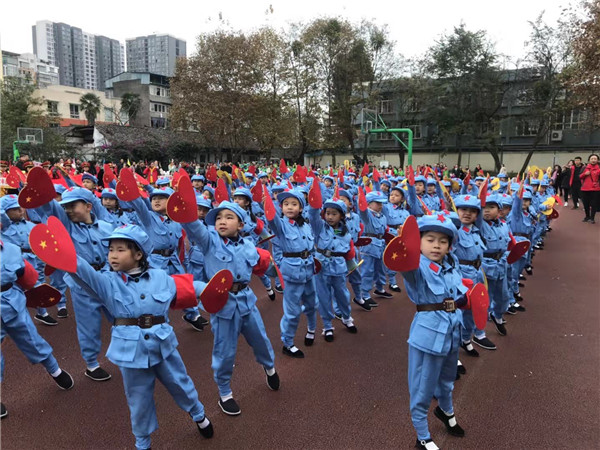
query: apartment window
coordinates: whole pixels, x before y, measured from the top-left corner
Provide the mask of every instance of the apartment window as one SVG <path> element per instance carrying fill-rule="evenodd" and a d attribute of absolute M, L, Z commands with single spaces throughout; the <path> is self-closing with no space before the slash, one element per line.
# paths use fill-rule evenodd
<path fill-rule="evenodd" d="M 411 129 L 413 132 L 413 139 L 422 139 L 422 129 L 421 125 L 410 125 L 405 128 L 407 128 Z"/>
<path fill-rule="evenodd" d="M 70 114 L 70 118 L 77 119 L 81 118 L 80 117 L 79 110 L 79 105 L 77 104 L 69 104 Z"/>
<path fill-rule="evenodd" d="M 54 101 L 47 101 L 47 111 L 49 115 L 56 116 L 58 115 L 58 102 Z"/>
<path fill-rule="evenodd" d="M 538 134 L 539 124 L 537 120 L 524 118 L 520 118 L 516 120 L 515 135 L 518 136 L 534 136 Z"/>
<path fill-rule="evenodd" d="M 394 111 L 394 107 L 393 100 L 381 100 L 379 103 L 379 113 L 382 114 L 393 113 Z"/>
<path fill-rule="evenodd" d="M 565 128 L 569 128 L 573 130 L 583 129 L 587 120 L 587 112 L 583 110 L 571 110 L 570 113 L 567 113 L 567 119 L 565 122 Z"/>

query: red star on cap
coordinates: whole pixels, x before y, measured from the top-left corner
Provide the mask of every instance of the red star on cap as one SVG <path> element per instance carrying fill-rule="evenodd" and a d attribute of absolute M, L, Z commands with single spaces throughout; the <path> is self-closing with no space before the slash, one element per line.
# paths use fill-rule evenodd
<path fill-rule="evenodd" d="M 437 220 L 441 222 L 445 222 L 446 218 L 445 219 L 444 215 L 440 214 L 437 216 Z"/>
<path fill-rule="evenodd" d="M 468 195 L 464 197 L 465 198 L 463 199 L 467 201 L 470 200 L 470 196 Z"/>

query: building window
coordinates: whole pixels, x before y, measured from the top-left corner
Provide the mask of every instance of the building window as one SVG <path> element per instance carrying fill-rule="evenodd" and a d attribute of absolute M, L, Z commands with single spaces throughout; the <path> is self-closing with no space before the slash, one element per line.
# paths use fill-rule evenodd
<path fill-rule="evenodd" d="M 421 125 L 410 125 L 405 128 L 407 128 L 411 129 L 413 132 L 413 139 L 422 139 L 422 130 Z"/>
<path fill-rule="evenodd" d="M 571 110 L 570 113 L 567 113 L 567 119 L 565 122 L 565 128 L 569 128 L 573 130 L 583 129 L 587 120 L 587 112 L 583 110 Z"/>
<path fill-rule="evenodd" d="M 80 117 L 79 110 L 79 105 L 77 104 L 69 104 L 70 114 L 70 118 L 77 119 L 81 118 Z"/>
<path fill-rule="evenodd" d="M 538 121 L 535 120 L 535 119 L 519 118 L 516 120 L 515 133 L 516 136 L 533 136 L 537 135 L 539 127 Z"/>
<path fill-rule="evenodd" d="M 49 115 L 54 116 L 58 116 L 58 102 L 54 101 L 47 101 L 47 111 Z"/>
<path fill-rule="evenodd" d="M 392 113 L 394 112 L 394 107 L 393 100 L 381 100 L 378 106 L 379 114 L 383 114 Z"/>

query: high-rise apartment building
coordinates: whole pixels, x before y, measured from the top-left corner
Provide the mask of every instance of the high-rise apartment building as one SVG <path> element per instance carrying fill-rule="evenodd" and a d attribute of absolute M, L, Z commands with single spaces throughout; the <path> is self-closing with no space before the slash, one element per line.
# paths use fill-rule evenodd
<path fill-rule="evenodd" d="M 186 41 L 174 37 L 169 35 L 149 35 L 126 40 L 127 62 L 128 71 L 133 72 L 147 72 L 170 77 L 174 75 L 177 57 L 186 57 Z"/>
<path fill-rule="evenodd" d="M 47 21 L 38 21 L 32 28 L 34 54 L 40 59 L 59 67 L 60 84 L 87 89 L 104 89 L 105 80 L 124 71 L 124 50 L 122 45 L 116 40 L 101 36 L 96 36 L 81 29 L 67 24 Z"/>

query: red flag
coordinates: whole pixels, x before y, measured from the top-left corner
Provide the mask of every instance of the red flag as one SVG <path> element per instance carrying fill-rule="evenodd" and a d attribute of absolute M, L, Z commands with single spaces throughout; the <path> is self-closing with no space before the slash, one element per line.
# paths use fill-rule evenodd
<path fill-rule="evenodd" d="M 361 173 L 361 177 L 364 176 L 368 176 L 369 172 L 370 171 L 369 166 L 367 162 L 365 162 Z"/>
<path fill-rule="evenodd" d="M 465 177 L 463 181 L 464 185 L 468 187 L 468 186 L 470 182 L 471 176 L 470 171 L 468 171 L 466 176 Z"/>
<path fill-rule="evenodd" d="M 334 172 L 332 167 L 330 167 L 329 174 L 329 175 L 333 177 L 334 176 Z"/>
<path fill-rule="evenodd" d="M 298 183 L 306 183 L 307 180 L 306 175 L 306 171 L 304 167 L 300 165 L 298 165 L 294 174 L 294 180 Z"/>
<path fill-rule="evenodd" d="M 217 186 L 215 190 L 215 201 L 219 203 L 229 200 L 229 194 L 227 190 L 227 188 L 223 179 L 219 178 L 217 181 Z"/>
<path fill-rule="evenodd" d="M 261 182 L 258 182 L 252 187 L 251 192 L 253 197 L 253 201 L 258 202 L 258 203 L 262 201 L 263 191 L 263 185 Z"/>
<path fill-rule="evenodd" d="M 286 163 L 284 159 L 281 159 L 280 162 L 279 170 L 282 175 L 288 172 L 289 172 L 289 169 L 287 167 Z"/>
<path fill-rule="evenodd" d="M 415 182 L 415 175 L 412 166 L 409 166 L 408 169 L 408 181 L 409 185 L 414 186 Z"/>
<path fill-rule="evenodd" d="M 339 169 L 338 172 L 338 176 L 339 184 L 343 186 L 344 182 L 344 171 L 341 169 Z"/>
<path fill-rule="evenodd" d="M 373 171 L 373 177 L 372 177 L 374 182 L 379 182 L 380 180 L 380 175 L 376 168 L 374 168 Z"/>
<path fill-rule="evenodd" d="M 481 203 L 481 208 L 485 207 L 487 195 L 488 184 L 489 180 L 489 176 L 488 176 L 485 181 L 481 184 L 478 195 Z"/>
<path fill-rule="evenodd" d="M 252 173 L 253 176 L 257 175 L 256 174 L 256 166 L 252 165 L 251 164 L 248 168 L 248 172 Z"/>
<path fill-rule="evenodd" d="M 365 211 L 368 209 L 368 205 L 365 194 L 361 186 L 358 189 L 359 194 L 358 197 L 358 204 L 360 211 Z"/>

